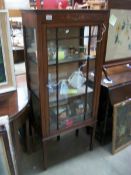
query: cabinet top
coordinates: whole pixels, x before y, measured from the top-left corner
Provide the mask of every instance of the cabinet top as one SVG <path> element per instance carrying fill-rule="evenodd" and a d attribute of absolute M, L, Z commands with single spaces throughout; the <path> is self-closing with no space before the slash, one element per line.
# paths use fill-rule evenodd
<path fill-rule="evenodd" d="M 105 14 L 110 12 L 110 10 L 102 9 L 104 10 L 89 10 L 85 9 L 71 10 L 73 9 L 67 10 L 50 10 L 42 9 L 38 10 L 30 9 L 24 9 L 26 10 L 21 10 L 22 12 L 31 13 L 37 13 L 35 14 L 43 13 L 47 14 L 48 13 L 60 13 L 61 14 L 66 13 L 70 14 L 71 13 L 84 13 L 89 14 L 93 13 L 98 14 L 96 13 L 100 14 L 102 13 L 103 14 L 104 13 Z"/>
<path fill-rule="evenodd" d="M 105 23 L 103 24 L 107 24 L 109 20 L 109 10 L 22 10 L 23 24 L 29 26 L 29 25 L 33 26 L 37 26 L 37 24 L 43 22 L 43 23 L 52 24 L 58 24 L 69 25 L 73 24 L 80 25 L 80 21 L 82 25 L 83 24 L 93 24 L 95 25 Z"/>

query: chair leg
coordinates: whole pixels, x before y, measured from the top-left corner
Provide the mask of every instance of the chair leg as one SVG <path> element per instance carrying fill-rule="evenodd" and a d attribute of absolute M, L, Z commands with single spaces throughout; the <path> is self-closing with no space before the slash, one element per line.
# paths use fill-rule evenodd
<path fill-rule="evenodd" d="M 79 135 L 79 130 L 78 128 L 75 132 L 76 137 L 80 136 Z"/>
<path fill-rule="evenodd" d="M 60 136 L 57 136 L 57 141 L 60 141 Z"/>

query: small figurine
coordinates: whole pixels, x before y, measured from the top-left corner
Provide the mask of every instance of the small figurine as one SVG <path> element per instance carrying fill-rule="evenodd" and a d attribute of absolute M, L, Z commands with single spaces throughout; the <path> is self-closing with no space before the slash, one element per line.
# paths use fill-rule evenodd
<path fill-rule="evenodd" d="M 68 5 L 68 0 L 58 0 L 58 9 L 66 9 L 67 8 L 69 4 Z"/>
<path fill-rule="evenodd" d="M 58 116 L 59 120 L 65 120 L 67 117 L 67 113 L 66 108 L 60 108 L 59 111 L 59 115 Z"/>

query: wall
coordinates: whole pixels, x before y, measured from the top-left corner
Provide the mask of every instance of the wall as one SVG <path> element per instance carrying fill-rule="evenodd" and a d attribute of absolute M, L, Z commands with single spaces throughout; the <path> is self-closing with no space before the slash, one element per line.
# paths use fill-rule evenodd
<path fill-rule="evenodd" d="M 110 16 L 114 16 L 112 17 L 116 19 L 116 21 L 114 25 L 111 25 L 111 22 L 110 22 L 108 34 L 107 48 L 106 57 L 106 61 L 115 60 L 120 59 L 127 58 L 131 57 L 131 10 L 111 10 L 111 12 Z"/>

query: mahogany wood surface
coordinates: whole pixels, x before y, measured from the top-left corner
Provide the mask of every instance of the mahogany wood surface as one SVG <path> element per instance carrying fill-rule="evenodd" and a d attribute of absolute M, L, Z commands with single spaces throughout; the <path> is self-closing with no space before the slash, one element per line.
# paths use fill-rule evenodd
<path fill-rule="evenodd" d="M 16 78 L 17 90 L 13 92 L 9 93 L 6 93 L 0 96 L 0 116 L 7 115 L 8 115 L 10 121 L 10 125 L 12 137 L 14 148 L 16 159 L 17 166 L 18 172 L 20 175 L 20 171 L 21 155 L 20 157 L 21 151 L 21 145 L 19 139 L 19 132 L 18 134 L 19 129 L 23 127 L 24 123 L 25 124 L 27 129 L 29 125 L 29 115 L 30 115 L 29 96 L 27 90 L 26 75 L 24 74 L 22 75 L 20 75 L 16 76 Z M 25 135 L 26 143 L 26 148 L 28 152 L 30 148 L 29 143 L 29 130 L 26 130 L 26 137 Z"/>
<path fill-rule="evenodd" d="M 111 89 L 115 86 L 117 86 L 117 87 L 123 84 L 125 84 L 131 82 L 131 68 L 128 67 L 127 64 L 123 64 L 125 65 L 120 65 L 107 68 L 106 71 L 108 76 L 112 81 L 112 83 L 106 83 L 104 82 L 105 78 L 104 74 L 101 81 L 101 83 L 102 85 L 108 88 L 112 88 Z"/>
<path fill-rule="evenodd" d="M 29 97 L 27 91 L 26 76 L 25 74 L 23 75 L 16 76 L 17 90 L 13 92 L 4 94 L 1 96 L 0 97 L 0 116 L 4 115 L 8 115 L 10 120 L 11 121 L 12 121 L 17 118 L 20 114 L 26 107 L 27 106 L 29 101 Z"/>

